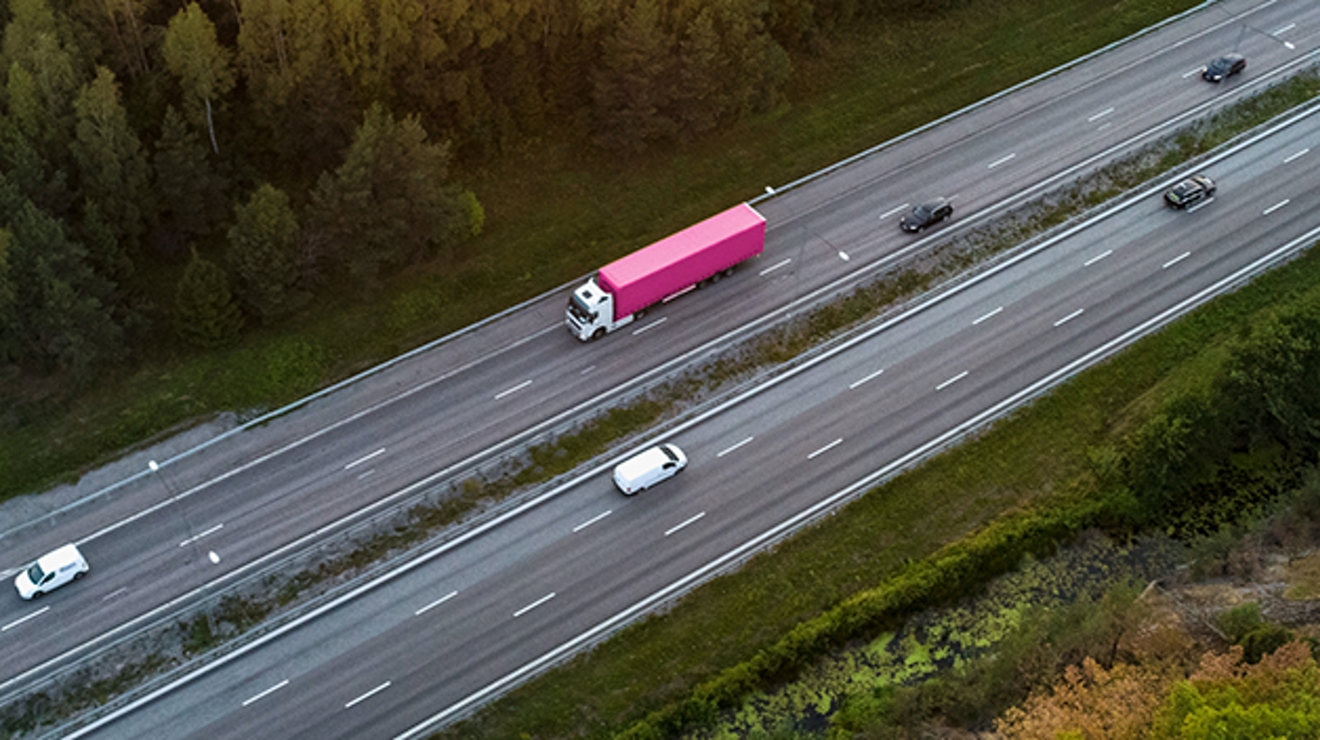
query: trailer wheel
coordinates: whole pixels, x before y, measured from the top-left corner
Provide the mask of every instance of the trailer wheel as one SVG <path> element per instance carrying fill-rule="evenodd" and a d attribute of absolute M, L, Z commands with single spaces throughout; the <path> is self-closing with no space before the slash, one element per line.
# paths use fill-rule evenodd
<path fill-rule="evenodd" d="M 592 340 L 597 340 L 601 338 L 606 334 L 606 330 L 603 328 L 599 328 L 594 331 L 591 337 Z"/>
<path fill-rule="evenodd" d="M 722 272 L 724 277 L 732 277 L 735 273 L 735 267 L 730 267 Z"/>
<path fill-rule="evenodd" d="M 709 282 L 713 284 L 719 282 L 723 276 L 723 271 L 714 273 L 709 279 Z"/>

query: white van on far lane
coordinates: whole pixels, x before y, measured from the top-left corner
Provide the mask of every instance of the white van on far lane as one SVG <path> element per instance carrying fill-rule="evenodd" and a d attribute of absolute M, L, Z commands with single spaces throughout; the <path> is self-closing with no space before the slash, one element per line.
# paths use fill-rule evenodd
<path fill-rule="evenodd" d="M 14 582 L 20 597 L 29 601 L 80 577 L 89 571 L 89 565 L 75 544 L 67 544 L 41 557 L 17 575 Z"/>
<path fill-rule="evenodd" d="M 613 475 L 615 484 L 622 493 L 629 496 L 646 489 L 678 474 L 687 464 L 687 457 L 676 445 L 667 443 L 646 450 L 616 466 Z"/>

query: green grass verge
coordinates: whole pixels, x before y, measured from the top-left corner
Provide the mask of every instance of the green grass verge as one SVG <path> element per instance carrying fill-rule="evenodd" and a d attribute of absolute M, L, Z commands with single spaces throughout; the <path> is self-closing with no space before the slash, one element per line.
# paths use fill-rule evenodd
<path fill-rule="evenodd" d="M 460 252 L 391 281 L 375 294 L 323 298 L 314 309 L 278 328 L 252 331 L 237 348 L 205 355 L 149 357 L 134 368 L 106 374 L 93 389 L 69 400 L 35 387 L 0 392 L 0 404 L 9 407 L 0 421 L 0 500 L 72 477 L 164 432 L 223 411 L 270 409 L 435 336 L 440 336 L 586 272 L 604 262 L 758 192 L 767 184 L 780 184 L 922 124 L 1196 4 L 1195 0 L 1051 0 L 983 0 L 931 17 L 888 19 L 872 27 L 856 27 L 824 43 L 818 56 L 797 59 L 787 105 L 690 145 L 631 159 L 583 151 L 572 136 L 536 138 L 500 163 L 461 174 L 486 206 L 487 232 Z"/>
<path fill-rule="evenodd" d="M 647 619 L 592 652 L 492 704 L 475 717 L 442 733 L 445 738 L 510 737 L 603 737 L 617 734 L 654 712 L 669 713 L 701 705 L 701 696 L 719 697 L 733 679 L 723 673 L 735 666 L 752 665 L 811 639 L 811 623 L 854 598 L 876 599 L 893 589 L 939 575 L 931 566 L 952 557 L 963 558 L 997 529 L 1011 534 L 1044 505 L 1065 501 L 1082 502 L 1073 519 L 1044 518 L 1065 530 L 1086 520 L 1085 497 L 1093 491 L 1090 452 L 1112 442 L 1148 416 L 1152 399 L 1217 371 L 1226 347 L 1255 315 L 1279 303 L 1320 291 L 1320 254 L 1310 253 L 1238 292 L 1215 301 L 996 425 L 986 434 L 893 481 L 740 570 L 700 588 L 668 614 Z M 890 594 L 897 605 L 914 594 Z"/>

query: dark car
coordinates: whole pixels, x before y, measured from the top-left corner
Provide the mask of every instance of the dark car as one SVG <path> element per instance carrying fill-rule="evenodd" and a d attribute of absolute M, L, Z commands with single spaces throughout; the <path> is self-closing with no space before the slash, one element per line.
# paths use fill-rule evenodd
<path fill-rule="evenodd" d="M 1202 74 L 1204 80 L 1216 83 L 1241 72 L 1245 69 L 1246 61 L 1242 54 L 1230 53 L 1214 60 L 1208 64 Z"/>
<path fill-rule="evenodd" d="M 1204 175 L 1195 175 L 1181 182 L 1165 193 L 1164 198 L 1167 205 L 1177 208 L 1184 209 L 1193 204 L 1212 197 L 1216 191 L 1216 186 L 1212 179 Z"/>
<path fill-rule="evenodd" d="M 900 226 L 904 231 L 913 232 L 920 232 L 926 228 L 950 217 L 953 211 L 952 205 L 943 199 L 939 199 L 915 206 L 912 211 L 901 219 Z"/>

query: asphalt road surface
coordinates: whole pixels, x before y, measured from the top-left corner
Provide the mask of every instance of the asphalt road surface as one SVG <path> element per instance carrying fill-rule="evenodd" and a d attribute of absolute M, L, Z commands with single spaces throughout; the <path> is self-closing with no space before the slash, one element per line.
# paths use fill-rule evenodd
<path fill-rule="evenodd" d="M 247 430 L 90 499 L 88 503 L 8 531 L 0 540 L 13 567 L 66 541 L 79 541 L 94 568 L 88 579 L 34 603 L 0 599 L 0 680 L 11 690 L 199 589 L 214 588 L 317 532 L 426 480 L 524 441 L 529 434 L 592 408 L 678 359 L 841 286 L 838 282 L 965 227 L 1119 155 L 1129 148 L 1276 80 L 1316 52 L 1320 11 L 1310 2 L 1223 2 L 892 145 L 757 205 L 771 223 L 765 254 L 728 281 L 668 304 L 640 323 L 595 344 L 581 345 L 562 328 L 564 295 L 544 299 L 316 400 L 260 427 Z M 659 587 L 751 530 L 782 517 L 795 503 L 768 496 L 754 507 L 732 500 L 656 542 L 689 541 L 665 568 L 619 568 L 619 576 L 580 578 L 596 595 L 568 615 L 558 614 L 544 634 L 598 622 L 601 611 Z M 908 423 L 873 420 L 872 432 L 802 442 L 828 470 L 800 489 L 820 497 L 856 472 L 843 463 L 886 459 L 889 435 L 906 440 L 965 412 L 957 405 L 923 412 Z M 500 555 L 457 570 L 493 604 L 517 588 L 487 581 L 521 554 L 535 553 L 534 566 L 551 567 L 538 542 L 564 549 L 547 520 L 582 495 L 576 489 L 465 548 L 494 548 Z M 460 661 L 474 681 L 502 672 L 502 658 L 544 648 L 535 640 L 523 648 L 515 636 L 569 599 L 553 589 L 554 597 L 524 614 L 499 648 L 472 647 Z M 919 241 L 899 232 L 896 222 L 904 206 L 932 196 L 951 197 L 957 209 L 954 220 Z M 972 402 L 1011 377 L 971 367 L 952 371 L 937 397 Z M 637 518 L 647 524 L 672 515 L 695 479 L 711 480 L 698 443 L 692 468 L 663 498 L 628 503 L 658 509 Z M 1218 86 L 1202 83 L 1194 73 L 1210 58 L 1235 46 L 1249 57 L 1248 73 Z M 384 635 L 390 619 L 382 616 L 320 641 L 332 661 L 331 645 L 361 644 L 353 636 Z M 797 387 L 795 394 L 765 413 L 788 417 L 795 404 L 830 401 L 828 386 Z M 860 388 L 891 388 L 888 403 L 919 403 L 922 395 L 892 392 L 905 375 L 892 366 Z M 846 422 L 850 415 L 814 407 L 809 421 L 794 415 L 793 429 L 804 432 Z M 1021 328 L 1026 318 L 1004 308 L 975 326 Z M 353 707 L 400 702 L 409 692 L 393 684 Z M 424 701 L 393 718 L 395 725 L 447 700 L 421 688 Z M 592 536 L 628 519 L 622 508 L 581 531 Z M 1306 210 L 1288 204 L 1263 222 L 1285 224 Z M 758 455 L 765 436 L 753 440 L 720 460 Z M 1086 327 L 1107 314 L 1087 308 L 1067 325 Z M 580 557 L 621 566 L 607 548 Z M 708 534 L 723 511 L 738 527 Z M 1011 358 L 1023 378 L 1033 369 L 1020 351 Z M 383 594 L 432 570 L 427 567 L 382 589 Z M 952 324 L 922 332 L 922 342 L 952 331 Z M 219 671 L 235 690 L 247 690 L 247 681 Z M 364 600 L 334 612 L 360 615 Z M 582 488 L 608 497 L 608 485 Z M 899 348 L 902 328 L 884 346 Z"/>
<path fill-rule="evenodd" d="M 590 473 L 484 535 L 447 549 L 341 606 L 229 661 L 89 736 L 110 738 L 171 737 L 391 738 L 415 732 L 429 720 L 453 712 L 566 645 L 572 646 L 669 589 L 715 568 L 742 549 L 819 510 L 823 504 L 1050 385 L 1262 269 L 1272 257 L 1320 239 L 1320 180 L 1311 157 L 1320 156 L 1320 115 L 1316 113 L 1202 165 L 1221 185 L 1216 198 L 1186 212 L 1165 207 L 1157 187 L 1134 195 L 1121 207 L 877 329 L 764 389 L 728 404 L 667 437 L 688 452 L 691 465 L 676 479 L 630 499 L 612 488 L 607 466 Z"/>

